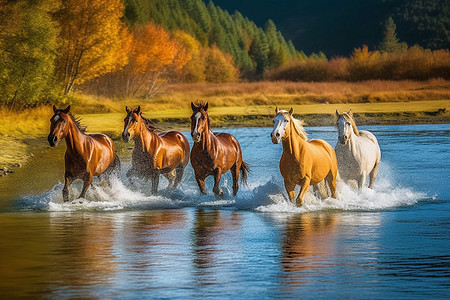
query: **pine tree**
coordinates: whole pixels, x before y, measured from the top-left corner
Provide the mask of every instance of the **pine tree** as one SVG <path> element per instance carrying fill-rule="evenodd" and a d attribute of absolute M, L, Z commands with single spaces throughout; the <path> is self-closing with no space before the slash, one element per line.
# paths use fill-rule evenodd
<path fill-rule="evenodd" d="M 401 52 L 407 49 L 407 47 L 406 43 L 399 42 L 399 39 L 397 38 L 396 29 L 396 25 L 392 17 L 389 17 L 386 22 L 385 25 L 384 37 L 383 40 L 379 46 L 379 48 L 381 52 L 390 53 Z"/>

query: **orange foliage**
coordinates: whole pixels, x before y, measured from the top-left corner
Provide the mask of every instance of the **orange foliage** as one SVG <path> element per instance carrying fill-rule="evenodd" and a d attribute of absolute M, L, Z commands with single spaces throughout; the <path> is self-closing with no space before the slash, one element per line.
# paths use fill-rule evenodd
<path fill-rule="evenodd" d="M 424 49 L 418 46 L 414 46 L 401 52 L 389 53 L 381 53 L 378 51 L 370 51 L 367 46 L 355 49 L 349 58 L 334 58 L 328 61 L 324 59 L 309 58 L 305 61 L 294 62 L 286 66 L 273 71 L 268 72 L 268 79 L 273 80 L 308 81 L 325 81 L 342 80 L 351 81 L 374 80 L 403 80 L 407 79 L 418 80 L 426 80 L 434 78 L 439 78 L 450 79 L 450 53 L 449 49 L 435 50 Z"/>

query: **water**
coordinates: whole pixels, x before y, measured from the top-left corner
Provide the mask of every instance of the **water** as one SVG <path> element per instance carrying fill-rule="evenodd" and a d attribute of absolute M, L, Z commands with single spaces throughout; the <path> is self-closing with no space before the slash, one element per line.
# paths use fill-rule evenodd
<path fill-rule="evenodd" d="M 364 188 L 360 191 L 338 182 L 338 199 L 319 200 L 312 192 L 307 194 L 304 207 L 298 208 L 286 201 L 278 163 L 282 150 L 280 145 L 273 145 L 269 139 L 270 128 L 223 129 L 237 137 L 241 143 L 245 160 L 252 166 L 248 187 L 241 186 L 236 198 L 231 196 L 231 175 L 222 178 L 225 196 L 219 199 L 212 195 L 212 178 L 207 181 L 209 195 L 199 196 L 190 165 L 179 190 L 172 191 L 164 190 L 165 181 L 160 182 L 161 196 L 149 196 L 145 183 L 141 182 L 132 188 L 126 180 L 117 179 L 111 187 L 97 182 L 89 189 L 85 200 L 74 199 L 81 189 L 81 183 L 71 187 L 72 202 L 62 204 L 63 143 L 56 149 L 42 149 L 31 163 L 0 181 L 0 297 L 4 299 L 13 297 L 134 299 L 139 298 L 301 298 L 425 298 L 447 298 L 450 290 L 450 192 L 448 188 L 450 152 L 450 125 L 416 125 L 412 126 L 369 126 L 360 128 L 372 131 L 378 137 L 382 153 L 382 160 L 374 191 Z M 337 138 L 336 129 L 329 127 L 307 127 L 311 138 L 322 138 L 335 145 Z M 129 149 L 120 151 L 123 162 L 122 178 L 129 166 Z"/>

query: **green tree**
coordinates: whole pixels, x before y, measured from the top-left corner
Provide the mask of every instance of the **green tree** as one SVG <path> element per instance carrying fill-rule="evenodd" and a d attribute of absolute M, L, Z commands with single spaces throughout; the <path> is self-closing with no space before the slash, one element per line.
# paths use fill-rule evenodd
<path fill-rule="evenodd" d="M 400 43 L 398 37 L 397 39 L 396 29 L 396 25 L 392 17 L 389 17 L 386 22 L 385 25 L 384 36 L 383 40 L 379 46 L 380 51 L 386 53 L 392 53 L 406 51 L 407 47 L 406 43 L 401 42 Z"/>
<path fill-rule="evenodd" d="M 47 100 L 52 91 L 52 83 L 54 68 L 54 63 L 57 45 L 56 41 L 57 31 L 50 15 L 58 6 L 58 2 L 53 0 L 36 1 L 28 0 L 18 1 L 0 1 L 0 101 L 11 108 L 16 107 L 34 106 Z"/>

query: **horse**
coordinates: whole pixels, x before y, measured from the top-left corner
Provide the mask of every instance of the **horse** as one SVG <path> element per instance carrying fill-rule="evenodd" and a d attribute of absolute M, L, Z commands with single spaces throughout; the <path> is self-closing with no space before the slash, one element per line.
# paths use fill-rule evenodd
<path fill-rule="evenodd" d="M 241 173 L 241 182 L 246 184 L 249 171 L 250 171 L 248 164 L 243 161 L 241 148 L 239 143 L 235 137 L 227 133 L 213 133 L 210 128 L 210 120 L 208 114 L 208 103 L 191 102 L 191 106 L 193 113 L 190 118 L 191 124 L 191 135 L 194 142 L 191 152 L 191 164 L 194 170 L 195 177 L 201 193 L 206 195 L 205 180 L 208 176 L 214 175 L 214 184 L 213 191 L 217 197 L 223 195 L 223 190 L 219 187 L 221 176 L 230 170 L 232 175 L 233 183 L 233 196 L 237 194 L 239 186 L 239 177 Z"/>
<path fill-rule="evenodd" d="M 66 143 L 65 162 L 65 173 L 64 178 L 65 184 L 62 192 L 64 202 L 69 201 L 69 187 L 72 182 L 77 179 L 83 180 L 83 187 L 81 192 L 79 198 L 84 198 L 87 190 L 92 182 L 93 176 L 97 176 L 104 174 L 108 176 L 115 172 L 120 171 L 120 161 L 115 151 L 112 139 L 103 134 L 85 134 L 85 129 L 80 124 L 79 120 L 74 117 L 70 111 L 70 105 L 64 109 L 58 109 L 53 105 L 53 115 L 50 120 L 50 132 L 48 136 L 48 141 L 51 147 L 56 147 L 61 139 L 65 139 Z"/>
<path fill-rule="evenodd" d="M 381 158 L 381 151 L 377 139 L 371 132 L 363 130 L 358 130 L 354 120 L 352 111 L 345 112 L 341 114 L 336 110 L 337 121 L 336 125 L 338 129 L 338 141 L 336 145 L 335 150 L 337 157 L 340 177 L 345 181 L 354 180 L 358 182 L 359 189 L 365 184 L 368 173 L 370 177 L 369 186 L 372 190 Z"/>
<path fill-rule="evenodd" d="M 338 170 L 336 155 L 332 146 L 325 141 L 320 139 L 307 140 L 307 135 L 303 127 L 303 122 L 294 118 L 292 107 L 289 112 L 283 110 L 279 110 L 277 106 L 275 110 L 276 114 L 273 120 L 274 126 L 271 135 L 272 142 L 275 144 L 282 142 L 283 150 L 279 165 L 281 174 L 284 180 L 285 188 L 289 198 L 292 202 L 298 206 L 303 205 L 303 198 L 310 185 L 315 186 L 315 189 L 319 189 L 319 184 L 324 180 L 328 184 L 332 197 L 336 199 L 336 182 Z M 301 186 L 299 194 L 294 202 L 296 184 Z"/>
<path fill-rule="evenodd" d="M 132 153 L 132 167 L 127 173 L 127 177 L 138 176 L 146 179 L 150 178 L 152 185 L 151 190 L 152 196 L 157 194 L 160 175 L 165 176 L 169 181 L 168 188 L 175 188 L 181 183 L 184 171 L 189 161 L 190 147 L 188 140 L 182 133 L 175 131 L 159 132 L 152 124 L 150 120 L 142 116 L 141 109 L 139 105 L 136 109 L 130 109 L 126 107 L 126 116 L 124 120 L 124 129 L 122 135 L 123 140 L 128 143 L 132 138 L 136 144 Z"/>

